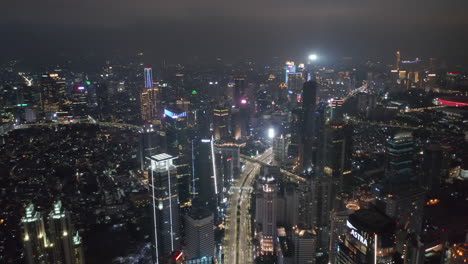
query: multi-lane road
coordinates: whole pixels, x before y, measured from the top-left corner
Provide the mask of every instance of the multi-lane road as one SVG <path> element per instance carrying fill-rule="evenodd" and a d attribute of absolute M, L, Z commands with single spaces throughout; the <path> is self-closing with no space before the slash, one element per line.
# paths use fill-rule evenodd
<path fill-rule="evenodd" d="M 306 179 L 300 176 L 283 169 L 280 169 L 280 172 L 291 180 L 291 181 L 300 183 L 301 182 L 306 182 Z M 248 161 L 259 164 L 260 165 L 270 165 L 266 162 L 263 162 L 260 160 L 243 155 L 241 155 L 241 158 Z"/>
<path fill-rule="evenodd" d="M 113 127 L 123 129 L 133 130 L 139 132 L 143 132 L 143 128 L 142 127 L 130 124 L 123 123 L 107 122 L 99 122 L 93 121 L 95 122 L 79 122 L 73 123 L 75 122 L 65 123 L 33 123 L 15 124 L 12 129 L 22 129 L 37 126 L 46 126 L 50 127 L 60 125 L 84 124 L 95 124 L 100 126 Z"/>
<path fill-rule="evenodd" d="M 231 188 L 231 197 L 230 199 L 226 222 L 226 232 L 224 244 L 224 253 L 225 251 L 224 263 L 229 264 L 236 264 L 253 263 L 253 257 L 251 243 L 250 221 L 251 217 L 249 213 L 250 200 L 251 196 L 251 190 L 256 175 L 258 174 L 263 163 L 269 163 L 272 158 L 272 149 L 270 148 L 262 154 L 256 157 L 255 159 L 261 162 L 259 163 L 247 160 L 244 160 L 246 165 L 244 170 L 239 178 Z"/>

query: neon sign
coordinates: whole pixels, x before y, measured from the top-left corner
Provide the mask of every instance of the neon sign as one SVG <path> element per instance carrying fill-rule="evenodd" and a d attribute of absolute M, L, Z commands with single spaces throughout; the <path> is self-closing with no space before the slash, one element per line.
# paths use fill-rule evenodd
<path fill-rule="evenodd" d="M 171 111 L 167 109 L 164 109 L 164 113 L 165 115 L 170 117 L 174 119 L 178 119 L 180 117 L 185 117 L 187 116 L 187 112 L 176 113 Z"/>
<path fill-rule="evenodd" d="M 368 242 L 357 230 L 348 220 L 346 223 L 346 224 L 351 230 L 350 234 L 361 243 L 367 247 L 368 246 Z"/>

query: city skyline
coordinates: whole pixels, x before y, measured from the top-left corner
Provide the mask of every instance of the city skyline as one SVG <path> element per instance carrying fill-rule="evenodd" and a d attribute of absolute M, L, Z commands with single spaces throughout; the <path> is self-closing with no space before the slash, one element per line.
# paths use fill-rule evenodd
<path fill-rule="evenodd" d="M 25 1 L 0 3 L 0 69 L 0 246 L 0 263 L 11 264 L 432 264 L 464 264 L 468 262 L 468 52 L 467 0 L 388 1 L 246 0 L 223 2 L 213 0 L 164 2 L 159 0 Z"/>

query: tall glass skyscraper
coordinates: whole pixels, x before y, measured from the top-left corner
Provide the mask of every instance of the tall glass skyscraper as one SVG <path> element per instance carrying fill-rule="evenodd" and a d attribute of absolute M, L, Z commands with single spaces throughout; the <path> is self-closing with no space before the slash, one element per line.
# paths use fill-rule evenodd
<path fill-rule="evenodd" d="M 388 142 L 386 156 L 385 179 L 385 186 L 386 192 L 391 193 L 397 190 L 400 185 L 409 183 L 413 174 L 413 166 L 414 142 L 412 137 L 410 133 L 398 133 Z"/>
<path fill-rule="evenodd" d="M 155 263 L 165 263 L 161 261 L 169 256 L 173 251 L 178 250 L 180 246 L 179 217 L 179 202 L 177 184 L 177 168 L 172 162 L 177 158 L 165 153 L 162 153 L 149 157 L 151 164 L 151 188 L 153 200 L 154 239 L 155 259 Z"/>
<path fill-rule="evenodd" d="M 299 170 L 302 174 L 303 171 L 308 172 L 314 170 L 314 166 L 313 155 L 314 150 L 313 148 L 315 140 L 314 141 L 315 133 L 315 115 L 316 103 L 317 83 L 314 81 L 309 81 L 304 83 L 303 90 L 302 118 L 301 137 L 301 141 L 299 157 Z"/>

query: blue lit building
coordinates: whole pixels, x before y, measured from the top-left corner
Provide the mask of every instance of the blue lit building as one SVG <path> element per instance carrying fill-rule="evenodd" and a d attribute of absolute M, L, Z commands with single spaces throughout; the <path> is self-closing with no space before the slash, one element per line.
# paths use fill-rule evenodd
<path fill-rule="evenodd" d="M 146 89 L 153 88 L 153 83 L 152 68 L 150 67 L 146 67 L 145 69 L 144 67 L 144 71 L 145 87 Z"/>

